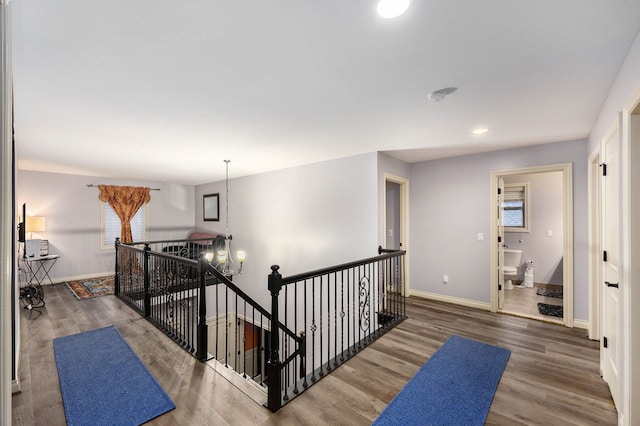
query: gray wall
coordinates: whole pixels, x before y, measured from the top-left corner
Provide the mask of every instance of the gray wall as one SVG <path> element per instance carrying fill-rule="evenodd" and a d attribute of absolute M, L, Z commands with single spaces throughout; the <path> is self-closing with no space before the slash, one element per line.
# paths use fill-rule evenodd
<path fill-rule="evenodd" d="M 98 188 L 88 188 L 86 184 L 108 184 L 138 186 L 148 186 L 162 191 L 151 191 L 151 200 L 149 204 L 149 231 L 148 236 L 149 240 L 183 238 L 194 228 L 194 186 L 115 179 L 20 170 L 17 174 L 17 205 L 21 209 L 22 203 L 27 203 L 27 216 L 46 216 L 46 231 L 40 234 L 42 238 L 49 239 L 50 254 L 59 254 L 61 257 L 50 272 L 54 282 L 112 273 L 114 269 L 114 249 L 101 249 L 101 205 Z"/>
<path fill-rule="evenodd" d="M 574 305 L 575 319 L 588 319 L 587 194 L 587 144 L 584 139 L 453 158 L 416 163 L 411 165 L 411 205 L 410 209 L 411 232 L 410 268 L 412 289 L 486 303 L 490 302 L 490 226 L 489 179 L 491 171 L 572 162 L 573 166 L 574 188 Z M 477 233 L 484 233 L 484 241 L 477 241 Z M 443 284 L 443 275 L 449 275 L 449 284 Z"/>
<path fill-rule="evenodd" d="M 267 279 L 271 265 L 278 264 L 284 277 L 295 274 L 376 255 L 378 243 L 377 232 L 377 153 L 357 156 L 229 180 L 229 229 L 233 236 L 232 250 L 244 249 L 247 254 L 247 260 L 242 274 L 234 277 L 234 282 L 262 303 L 268 306 Z M 196 186 L 196 225 L 198 229 L 225 233 L 225 202 L 224 181 Z M 204 222 L 202 216 L 202 194 L 220 193 L 221 222 Z M 229 173 L 233 177 L 233 161 Z"/>
<path fill-rule="evenodd" d="M 640 86 L 640 33 L 639 33 L 630 49 L 628 54 L 608 95 L 600 111 L 589 136 L 589 147 L 588 152 L 591 153 L 599 145 L 602 138 L 611 126 L 617 117 L 618 113 L 622 109 L 633 93 Z"/>
<path fill-rule="evenodd" d="M 505 232 L 505 242 L 509 248 L 523 250 L 522 263 L 534 260 L 534 278 L 535 282 L 556 284 L 563 285 L 562 271 L 563 265 L 563 185 L 562 172 L 543 173 L 508 176 L 504 178 L 505 183 L 529 183 L 529 195 L 530 203 L 529 232 Z M 552 236 L 548 236 L 547 231 L 552 231 Z M 520 274 L 520 280 L 523 272 L 521 269 Z"/>

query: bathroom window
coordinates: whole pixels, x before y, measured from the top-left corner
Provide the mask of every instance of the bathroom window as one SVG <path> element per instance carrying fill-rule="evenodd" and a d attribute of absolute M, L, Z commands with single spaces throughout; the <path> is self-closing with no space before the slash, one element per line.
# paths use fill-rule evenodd
<path fill-rule="evenodd" d="M 529 232 L 528 224 L 529 208 L 529 190 L 528 183 L 518 183 L 516 184 L 505 184 L 504 191 L 503 214 L 503 225 L 506 232 Z"/>

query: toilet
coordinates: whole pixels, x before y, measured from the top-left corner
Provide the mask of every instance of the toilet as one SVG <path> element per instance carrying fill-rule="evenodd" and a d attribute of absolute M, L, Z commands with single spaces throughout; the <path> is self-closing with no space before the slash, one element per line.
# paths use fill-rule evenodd
<path fill-rule="evenodd" d="M 512 280 L 517 279 L 518 275 L 518 271 L 521 264 L 522 255 L 523 251 L 515 249 L 504 249 L 504 265 L 502 269 L 503 270 L 505 285 L 505 289 L 509 290 L 514 288 Z"/>

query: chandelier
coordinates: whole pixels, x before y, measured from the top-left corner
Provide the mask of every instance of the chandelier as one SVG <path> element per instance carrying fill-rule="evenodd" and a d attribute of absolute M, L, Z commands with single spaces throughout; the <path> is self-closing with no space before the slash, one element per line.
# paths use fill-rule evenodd
<path fill-rule="evenodd" d="M 225 219 L 226 230 L 225 231 L 225 244 L 224 249 L 220 249 L 216 253 L 210 252 L 206 252 L 206 258 L 210 263 L 215 257 L 217 261 L 217 264 L 213 265 L 216 270 L 228 277 L 239 274 L 241 273 L 244 262 L 246 258 L 246 254 L 242 249 L 236 252 L 236 261 L 231 254 L 231 241 L 232 237 L 229 233 L 229 172 L 228 172 L 230 160 L 224 160 L 226 167 L 225 192 L 226 192 Z"/>

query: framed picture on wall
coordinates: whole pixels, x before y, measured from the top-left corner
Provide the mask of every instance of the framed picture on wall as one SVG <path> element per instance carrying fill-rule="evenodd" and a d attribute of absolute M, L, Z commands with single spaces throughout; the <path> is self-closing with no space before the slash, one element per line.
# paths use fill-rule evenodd
<path fill-rule="evenodd" d="M 203 195 L 203 217 L 204 221 L 219 221 L 219 192 L 214 194 L 207 194 Z"/>

